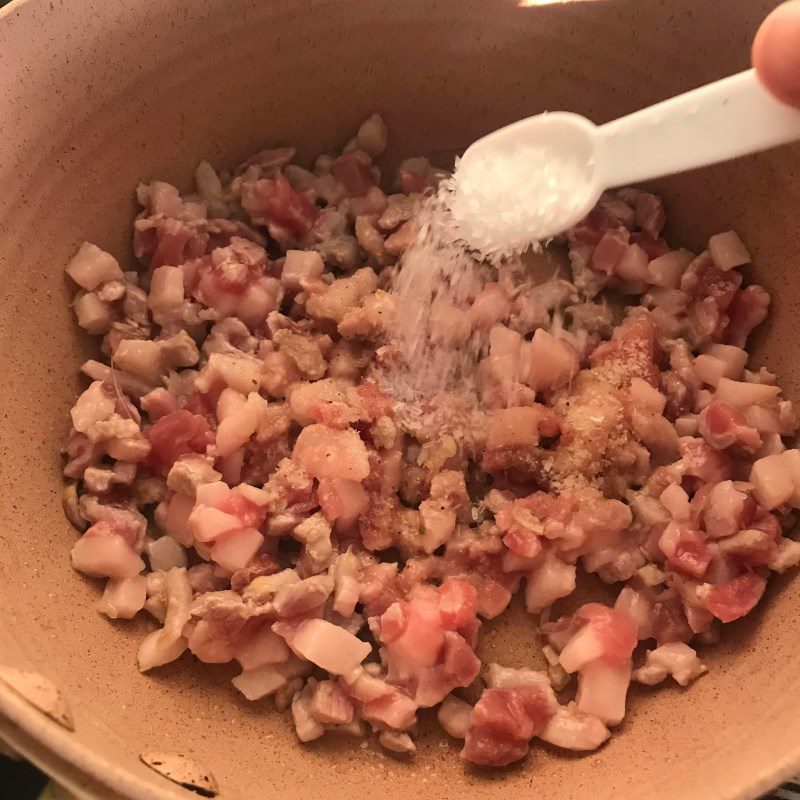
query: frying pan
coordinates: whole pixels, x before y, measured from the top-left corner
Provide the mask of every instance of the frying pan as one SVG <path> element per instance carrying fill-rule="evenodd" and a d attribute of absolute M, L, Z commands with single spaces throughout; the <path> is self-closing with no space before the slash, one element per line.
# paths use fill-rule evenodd
<path fill-rule="evenodd" d="M 196 797 L 141 762 L 144 753 L 180 754 L 193 760 L 197 780 L 212 773 L 225 800 L 332 798 L 346 800 L 399 796 L 430 800 L 456 796 L 479 800 L 537 795 L 562 800 L 743 800 L 756 797 L 800 769 L 799 581 L 777 576 L 757 612 L 727 628 L 722 643 L 702 653 L 711 673 L 687 689 L 632 690 L 630 717 L 599 752 L 575 758 L 539 746 L 524 766 L 491 774 L 465 768 L 454 746 L 430 725 L 412 762 L 343 739 L 298 745 L 287 719 L 271 710 L 269 701 L 249 705 L 230 685 L 230 667 L 201 665 L 187 657 L 145 676 L 135 669 L 136 644 L 151 627 L 147 620 L 109 623 L 93 609 L 102 587 L 70 570 L 68 553 L 75 536 L 60 508 L 60 447 L 67 431 L 69 407 L 79 388 L 77 366 L 95 347 L 73 324 L 63 266 L 83 238 L 129 260 L 134 185 L 159 177 L 186 189 L 199 158 L 228 168 L 269 143 L 298 144 L 302 160 L 345 140 L 369 111 L 381 110 L 392 131 L 386 170 L 402 155 L 429 154 L 440 163 L 498 125 L 550 108 L 576 111 L 600 123 L 747 67 L 749 45 L 760 20 L 777 4 L 766 0 L 590 0 L 519 5 L 511 0 L 193 0 L 190 4 L 166 0 L 16 0 L 0 12 L 0 412 L 0 666 L 7 677 L 33 671 L 22 690 L 57 717 L 52 686 L 70 708 L 74 730 L 67 730 L 0 679 L 0 736 L 82 798 L 144 800 Z M 800 182 L 800 148 L 789 147 L 657 184 L 668 205 L 671 240 L 696 250 L 715 232 L 737 228 L 755 258 L 752 276 L 773 292 L 773 315 L 754 337 L 755 362 L 778 372 L 790 398 L 800 399 L 797 333 Z M 535 636 L 530 624 L 509 621 L 491 629 L 484 649 L 513 667 L 532 662 Z"/>

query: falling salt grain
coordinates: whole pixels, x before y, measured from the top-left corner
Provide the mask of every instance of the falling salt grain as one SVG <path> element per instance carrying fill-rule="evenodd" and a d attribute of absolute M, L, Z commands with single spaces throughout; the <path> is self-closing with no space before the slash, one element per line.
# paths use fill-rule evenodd
<path fill-rule="evenodd" d="M 478 362 L 488 353 L 488 332 L 475 326 L 468 312 L 474 300 L 488 282 L 497 281 L 498 269 L 517 266 L 521 255 L 531 248 L 540 249 L 540 242 L 555 230 L 563 230 L 586 204 L 591 164 L 555 154 L 541 147 L 519 146 L 504 157 L 488 160 L 476 155 L 457 163 L 454 175 L 440 182 L 434 195 L 426 199 L 416 215 L 417 235 L 399 263 L 390 289 L 398 300 L 398 317 L 393 344 L 400 358 L 386 374 L 374 376 L 401 407 L 396 411 L 404 419 L 403 408 L 413 416 L 419 409 L 421 400 L 456 390 L 461 397 L 474 397 L 473 375 Z"/>

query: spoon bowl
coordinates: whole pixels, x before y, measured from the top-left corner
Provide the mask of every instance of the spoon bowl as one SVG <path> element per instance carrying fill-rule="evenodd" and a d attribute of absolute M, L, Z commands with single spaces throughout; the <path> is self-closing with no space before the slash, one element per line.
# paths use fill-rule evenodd
<path fill-rule="evenodd" d="M 483 163 L 508 165 L 508 169 L 529 175 L 531 181 L 541 180 L 545 175 L 535 169 L 535 163 L 545 154 L 552 178 L 563 181 L 569 179 L 569 190 L 564 202 L 552 203 L 552 214 L 535 222 L 547 226 L 536 231 L 537 237 L 548 238 L 573 226 L 591 211 L 605 187 L 598 171 L 598 127 L 583 116 L 568 112 L 547 112 L 514 123 L 491 133 L 471 145 L 465 152 L 458 165 L 457 176 L 460 181 Z"/>

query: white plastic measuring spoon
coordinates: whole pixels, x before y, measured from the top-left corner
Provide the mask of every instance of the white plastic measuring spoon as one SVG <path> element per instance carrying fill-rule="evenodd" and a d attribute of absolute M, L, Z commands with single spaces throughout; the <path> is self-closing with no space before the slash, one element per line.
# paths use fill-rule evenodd
<path fill-rule="evenodd" d="M 753 69 L 700 88 L 599 127 L 580 115 L 564 112 L 546 113 L 518 121 L 483 137 L 467 149 L 456 170 L 456 178 L 481 163 L 479 169 L 485 172 L 485 165 L 494 162 L 517 174 L 525 174 L 525 154 L 533 148 L 552 156 L 555 163 L 579 164 L 579 184 L 571 195 L 574 201 L 558 210 L 551 209 L 544 224 L 552 229 L 537 231 L 538 238 L 544 239 L 562 232 L 577 223 L 594 207 L 603 191 L 721 162 L 800 139 L 800 111 L 776 100 L 759 82 Z M 518 199 L 508 192 L 509 212 Z M 500 217 L 505 209 L 496 209 Z M 574 181 L 574 168 L 569 177 Z"/>

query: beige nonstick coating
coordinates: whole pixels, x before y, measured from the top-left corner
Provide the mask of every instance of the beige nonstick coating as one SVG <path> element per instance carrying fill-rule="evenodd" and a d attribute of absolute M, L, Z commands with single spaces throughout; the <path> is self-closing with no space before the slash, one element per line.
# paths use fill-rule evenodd
<path fill-rule="evenodd" d="M 630 715 L 605 748 L 581 758 L 537 746 L 524 766 L 490 774 L 464 768 L 454 744 L 430 726 L 413 761 L 398 760 L 348 740 L 299 745 L 286 718 L 272 711 L 270 701 L 249 704 L 230 686 L 231 667 L 198 665 L 189 656 L 143 677 L 134 666 L 137 643 L 151 625 L 145 620 L 112 624 L 94 610 L 102 586 L 71 571 L 67 554 L 76 535 L 61 514 L 59 449 L 69 426 L 67 412 L 80 384 L 75 371 L 95 346 L 75 328 L 62 266 L 83 238 L 129 260 L 134 187 L 139 179 L 164 178 L 186 189 L 200 157 L 229 168 L 268 143 L 299 144 L 303 159 L 345 140 L 369 111 L 382 110 L 391 132 L 390 164 L 401 155 L 430 154 L 442 161 L 497 126 L 546 109 L 574 110 L 601 122 L 742 69 L 758 23 L 776 3 L 765 0 L 598 0 L 527 7 L 505 0 L 93 0 L 17 0 L 0 13 L 0 488 L 0 665 L 40 671 L 59 687 L 72 708 L 76 731 L 66 731 L 0 684 L 0 735 L 85 797 L 152 799 L 190 796 L 138 761 L 144 751 L 181 752 L 215 774 L 222 798 L 233 800 L 405 797 L 427 800 L 534 796 L 562 800 L 727 800 L 753 798 L 800 769 L 799 580 L 775 578 L 761 607 L 742 623 L 726 626 L 724 642 L 703 652 L 711 673 L 688 689 L 631 690 Z M 800 400 L 798 356 L 800 149 L 793 147 L 663 182 L 673 242 L 701 249 L 710 234 L 736 227 L 755 256 L 753 275 L 773 293 L 774 314 L 755 336 L 755 361 L 778 372 L 790 396 Z M 519 623 L 491 633 L 491 648 L 510 665 L 523 664 L 533 651 L 532 627 Z"/>

